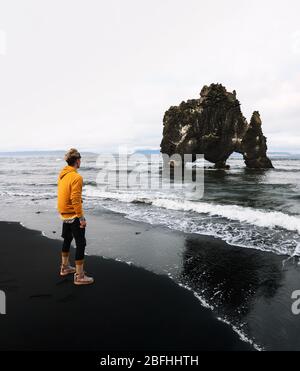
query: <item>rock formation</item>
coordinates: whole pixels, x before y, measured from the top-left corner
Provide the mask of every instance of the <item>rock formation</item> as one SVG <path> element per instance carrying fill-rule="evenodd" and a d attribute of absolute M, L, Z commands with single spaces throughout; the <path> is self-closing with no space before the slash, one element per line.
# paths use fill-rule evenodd
<path fill-rule="evenodd" d="M 259 112 L 254 112 L 249 125 L 241 111 L 240 104 L 236 97 L 236 92 L 230 93 L 220 84 L 213 84 L 210 86 L 204 86 L 200 94 L 200 99 L 195 99 L 183 102 L 178 106 L 173 106 L 165 113 L 164 120 L 164 124 L 163 139 L 161 145 L 161 152 L 170 156 L 177 154 L 183 156 L 186 154 L 192 154 L 195 161 L 196 154 L 204 154 L 205 159 L 210 162 L 214 163 L 216 168 L 226 168 L 226 162 L 232 153 L 237 152 L 243 154 L 247 168 L 274 168 L 271 162 L 267 155 L 267 141 L 262 131 L 262 123 L 260 117 Z"/>

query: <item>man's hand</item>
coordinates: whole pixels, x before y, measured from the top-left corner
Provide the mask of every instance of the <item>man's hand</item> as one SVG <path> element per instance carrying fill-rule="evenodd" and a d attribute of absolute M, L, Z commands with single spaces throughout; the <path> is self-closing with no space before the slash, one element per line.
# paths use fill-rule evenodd
<path fill-rule="evenodd" d="M 86 220 L 84 218 L 80 220 L 80 228 L 84 229 L 85 227 L 86 229 L 87 224 Z"/>
<path fill-rule="evenodd" d="M 85 227 L 86 229 L 87 223 L 86 221 L 85 221 L 81 221 L 80 224 L 80 228 L 84 229 Z"/>

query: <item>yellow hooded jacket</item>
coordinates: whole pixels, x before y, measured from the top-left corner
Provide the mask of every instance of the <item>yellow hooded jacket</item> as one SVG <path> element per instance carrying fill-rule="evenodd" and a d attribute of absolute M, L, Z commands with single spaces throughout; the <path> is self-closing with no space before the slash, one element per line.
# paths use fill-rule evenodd
<path fill-rule="evenodd" d="M 81 175 L 77 173 L 77 170 L 71 166 L 67 166 L 63 168 L 59 175 L 58 182 L 58 200 L 57 207 L 62 219 L 69 219 L 77 217 L 80 218 L 84 215 L 82 207 L 82 195 L 83 179 Z"/>

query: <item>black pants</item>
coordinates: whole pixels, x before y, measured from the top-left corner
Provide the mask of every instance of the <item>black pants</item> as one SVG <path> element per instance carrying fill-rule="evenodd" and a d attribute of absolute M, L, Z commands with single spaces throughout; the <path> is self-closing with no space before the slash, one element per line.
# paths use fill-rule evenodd
<path fill-rule="evenodd" d="M 76 218 L 74 222 L 72 223 L 63 223 L 62 234 L 62 236 L 64 240 L 62 250 L 62 252 L 67 253 L 69 253 L 71 245 L 73 238 L 75 239 L 76 247 L 76 252 L 75 259 L 76 261 L 80 261 L 84 260 L 84 255 L 86 244 L 85 232 L 85 228 L 80 228 L 80 223 L 79 218 Z"/>

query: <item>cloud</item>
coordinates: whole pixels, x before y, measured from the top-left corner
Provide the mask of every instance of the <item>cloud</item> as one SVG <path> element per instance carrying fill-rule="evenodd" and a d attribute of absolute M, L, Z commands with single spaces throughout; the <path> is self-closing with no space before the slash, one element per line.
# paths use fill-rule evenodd
<path fill-rule="evenodd" d="M 249 120 L 253 111 L 258 109 L 262 113 L 264 129 L 269 139 L 270 148 L 279 146 L 286 149 L 298 147 L 294 140 L 300 135 L 298 120 L 300 90 L 298 66 L 300 62 L 298 17 L 300 6 L 298 0 L 287 0 L 284 4 L 280 1 L 213 0 L 209 2 L 202 0 L 132 0 L 98 1 L 38 0 L 16 1 L 0 3 L 0 29 L 5 30 L 8 47 L 5 57 L 0 55 L 0 121 L 1 125 L 0 150 L 31 149 L 57 149 L 74 145 L 86 149 L 112 150 L 120 145 L 158 147 L 161 139 L 163 114 L 168 108 L 186 99 L 198 97 L 202 86 L 214 82 L 221 82 L 230 90 L 237 90 L 244 114 Z"/>
<path fill-rule="evenodd" d="M 0 56 L 5 56 L 7 52 L 7 36 L 5 31 L 0 29 Z"/>

